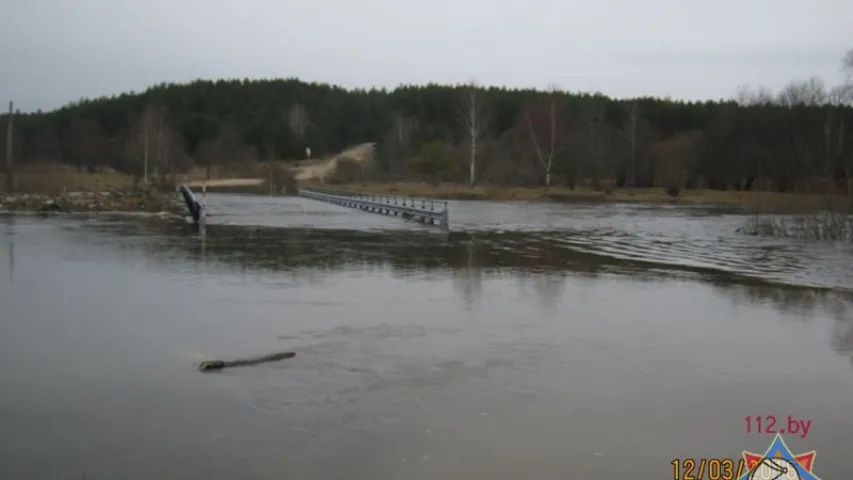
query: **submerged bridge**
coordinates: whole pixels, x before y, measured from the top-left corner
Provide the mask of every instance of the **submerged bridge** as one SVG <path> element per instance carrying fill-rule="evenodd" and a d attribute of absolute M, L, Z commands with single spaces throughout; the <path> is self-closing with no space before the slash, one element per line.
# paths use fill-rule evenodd
<path fill-rule="evenodd" d="M 393 216 L 438 226 L 444 230 L 449 232 L 449 212 L 447 202 L 415 197 L 374 194 L 319 188 L 305 188 L 297 190 L 300 196 L 345 207 L 354 208 L 369 212 Z M 204 231 L 207 212 L 203 188 L 202 201 L 198 201 L 189 186 L 182 183 L 177 189 L 181 194 L 194 223 L 200 232 Z"/>
<path fill-rule="evenodd" d="M 297 190 L 300 196 L 347 207 L 360 209 L 364 211 L 394 216 L 439 226 L 445 230 L 449 230 L 449 211 L 446 201 L 437 201 L 428 199 L 403 196 L 373 194 L 318 188 L 305 188 Z"/>

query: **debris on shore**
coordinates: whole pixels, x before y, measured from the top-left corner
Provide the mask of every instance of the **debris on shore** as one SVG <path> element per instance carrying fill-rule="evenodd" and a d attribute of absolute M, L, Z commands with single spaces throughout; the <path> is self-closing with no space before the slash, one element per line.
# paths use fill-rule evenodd
<path fill-rule="evenodd" d="M 231 360 L 210 360 L 201 362 L 198 367 L 200 371 L 204 372 L 217 370 L 221 370 L 225 368 L 239 366 L 247 366 L 276 361 L 294 357 L 296 352 L 281 352 L 262 356 Z"/>
<path fill-rule="evenodd" d="M 80 192 L 70 192 L 57 196 L 29 193 L 12 194 L 0 193 L 0 211 L 17 212 L 50 213 L 112 212 L 141 212 L 158 213 L 163 212 L 176 215 L 185 215 L 185 210 L 174 194 L 170 195 L 162 193 L 131 191 L 125 192 L 112 190 L 105 192 L 97 192 L 88 190 Z"/>

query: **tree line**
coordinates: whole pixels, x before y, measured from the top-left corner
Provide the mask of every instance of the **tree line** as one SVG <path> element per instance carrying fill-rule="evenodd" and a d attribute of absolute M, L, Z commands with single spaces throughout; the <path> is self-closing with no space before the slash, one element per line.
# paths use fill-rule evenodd
<path fill-rule="evenodd" d="M 263 161 L 304 159 L 308 147 L 315 157 L 339 152 L 350 145 L 376 141 L 378 166 L 374 171 L 352 173 L 376 179 L 444 181 L 477 184 L 608 188 L 612 186 L 794 191 L 853 191 L 853 49 L 841 61 L 847 75 L 842 85 L 828 86 L 819 77 L 792 81 L 777 93 L 762 87 L 740 87 L 731 99 L 695 102 L 656 98 L 614 99 L 600 93 L 571 93 L 552 87 L 545 91 L 457 85 L 400 86 L 394 89 L 345 89 L 328 84 L 306 83 L 294 78 L 266 80 L 200 80 L 185 84 L 159 84 L 141 92 L 78 101 L 52 111 L 15 115 L 12 152 L 17 165 L 63 163 L 89 172 L 109 167 L 141 177 L 170 175 L 194 166 L 236 169 Z M 5 134 L 0 142 L 5 152 Z"/>

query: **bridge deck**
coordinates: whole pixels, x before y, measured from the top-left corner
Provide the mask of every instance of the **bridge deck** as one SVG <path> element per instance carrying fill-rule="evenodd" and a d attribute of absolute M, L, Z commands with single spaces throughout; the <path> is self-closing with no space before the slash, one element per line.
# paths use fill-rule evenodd
<path fill-rule="evenodd" d="M 401 196 L 372 194 L 315 188 L 305 188 L 298 191 L 300 196 L 352 208 L 356 208 L 370 212 L 398 216 L 402 218 L 415 220 L 440 226 L 445 230 L 449 229 L 449 214 L 447 202 Z"/>

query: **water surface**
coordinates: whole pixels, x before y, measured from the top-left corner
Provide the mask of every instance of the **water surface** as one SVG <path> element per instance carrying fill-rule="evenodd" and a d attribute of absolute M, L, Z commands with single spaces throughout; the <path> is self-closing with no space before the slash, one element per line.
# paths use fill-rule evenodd
<path fill-rule="evenodd" d="M 0 478 L 181 479 L 363 478 L 367 479 L 670 478 L 673 457 L 738 456 L 743 449 L 763 453 L 772 438 L 745 431 L 744 416 L 776 414 L 813 420 L 808 438 L 785 437 L 794 452 L 817 450 L 815 473 L 823 478 L 841 478 L 849 465 L 853 427 L 853 313 L 848 293 L 853 281 L 850 246 L 740 236 L 733 232 L 743 219 L 737 211 L 692 208 L 475 202 L 450 202 L 452 233 L 447 237 L 433 228 L 304 199 L 209 194 L 213 217 L 204 239 L 182 223 L 123 216 L 0 218 Z M 282 362 L 203 375 L 194 368 L 200 360 L 261 354 L 292 349 L 298 356 Z"/>

